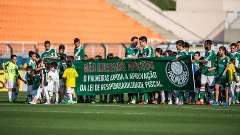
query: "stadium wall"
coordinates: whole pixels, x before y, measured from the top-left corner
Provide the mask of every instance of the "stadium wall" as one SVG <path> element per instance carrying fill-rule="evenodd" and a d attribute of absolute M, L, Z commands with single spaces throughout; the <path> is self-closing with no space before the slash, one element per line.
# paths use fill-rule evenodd
<path fill-rule="evenodd" d="M 156 9 L 156 6 L 152 4 L 148 1 L 142 0 L 120 0 L 123 4 L 127 5 L 133 9 L 141 14 L 148 19 L 154 22 L 168 30 L 172 31 L 175 35 L 185 40 L 195 42 L 204 40 L 208 38 L 215 41 L 224 41 L 224 35 L 225 19 L 227 16 L 227 12 L 223 10 L 223 7 L 227 10 L 233 6 L 223 6 L 223 2 L 224 3 L 228 3 L 228 2 L 221 0 L 177 0 L 177 11 L 162 11 L 160 8 Z M 233 3 L 237 4 L 233 0 L 232 4 Z M 194 4 L 196 2 L 199 4 Z"/>

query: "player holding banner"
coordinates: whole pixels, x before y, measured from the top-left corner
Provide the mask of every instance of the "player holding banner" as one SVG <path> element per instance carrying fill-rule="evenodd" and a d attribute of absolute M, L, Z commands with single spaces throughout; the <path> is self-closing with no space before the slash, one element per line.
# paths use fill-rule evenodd
<path fill-rule="evenodd" d="M 134 37 L 131 38 L 131 44 L 127 49 L 126 47 L 125 57 L 129 59 L 135 59 L 139 57 L 140 51 L 140 50 L 137 46 L 138 42 L 138 38 L 134 36 Z M 135 104 L 136 102 L 137 93 L 128 93 L 128 97 L 129 101 L 131 104 Z"/>
<path fill-rule="evenodd" d="M 142 58 L 149 58 L 154 57 L 154 52 L 152 47 L 147 45 L 147 38 L 144 36 L 142 36 L 139 38 L 140 46 L 143 47 L 143 53 Z M 144 100 L 146 101 L 140 102 L 138 103 L 140 104 L 147 104 L 148 102 L 148 93 L 146 92 L 144 92 Z M 137 98 L 133 97 L 134 100 Z"/>

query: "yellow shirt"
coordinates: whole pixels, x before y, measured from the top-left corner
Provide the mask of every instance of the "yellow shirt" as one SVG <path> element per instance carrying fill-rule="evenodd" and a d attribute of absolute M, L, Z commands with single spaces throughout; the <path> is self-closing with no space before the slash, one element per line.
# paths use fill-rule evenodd
<path fill-rule="evenodd" d="M 228 69 L 228 74 L 229 82 L 231 85 L 234 78 L 234 75 L 232 75 L 236 72 L 235 65 L 232 63 L 230 63 Z"/>
<path fill-rule="evenodd" d="M 67 68 L 64 72 L 62 76 L 64 78 L 66 78 L 66 87 L 76 87 L 76 77 L 78 77 L 78 74 L 76 70 L 72 68 Z"/>

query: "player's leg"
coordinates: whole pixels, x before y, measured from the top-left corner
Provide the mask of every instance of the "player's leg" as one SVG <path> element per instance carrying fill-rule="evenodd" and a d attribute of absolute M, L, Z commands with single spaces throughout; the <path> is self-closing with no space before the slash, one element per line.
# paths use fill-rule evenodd
<path fill-rule="evenodd" d="M 219 89 L 220 83 L 219 85 L 217 80 L 216 82 L 215 87 L 215 101 L 211 104 L 214 105 L 219 105 Z"/>
<path fill-rule="evenodd" d="M 66 90 L 67 94 L 69 98 L 70 102 L 67 103 L 69 104 L 74 104 L 73 97 L 74 89 L 69 87 L 67 87 Z"/>
<path fill-rule="evenodd" d="M 43 86 L 43 91 L 45 96 L 47 100 L 48 101 L 44 104 L 50 104 L 50 100 L 47 88 L 47 86 Z"/>
<path fill-rule="evenodd" d="M 77 97 L 76 96 L 75 90 L 73 90 L 72 97 L 73 98 L 73 101 L 74 103 L 77 103 Z M 74 88 L 73 88 L 74 89 Z"/>
<path fill-rule="evenodd" d="M 204 105 L 204 98 L 205 90 L 205 86 L 207 82 L 207 76 L 202 74 L 201 75 L 201 82 L 200 95 L 200 100 L 195 104 L 200 105 Z"/>
<path fill-rule="evenodd" d="M 13 91 L 12 93 L 13 87 L 14 82 L 10 81 L 11 80 L 6 80 L 6 87 L 8 90 L 8 98 L 9 102 L 13 102 L 12 99 L 12 95 Z"/>
<path fill-rule="evenodd" d="M 157 90 L 154 94 L 154 100 L 150 103 L 154 104 L 158 104 L 158 100 L 159 92 Z"/>
<path fill-rule="evenodd" d="M 161 104 L 165 104 L 165 95 L 164 91 L 161 91 Z"/>
<path fill-rule="evenodd" d="M 128 102 L 132 102 L 131 101 L 133 97 L 133 94 L 132 93 L 128 93 Z"/>

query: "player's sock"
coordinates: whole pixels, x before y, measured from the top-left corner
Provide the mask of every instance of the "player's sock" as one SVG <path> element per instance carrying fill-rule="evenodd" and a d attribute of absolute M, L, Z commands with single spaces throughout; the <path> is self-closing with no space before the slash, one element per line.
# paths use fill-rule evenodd
<path fill-rule="evenodd" d="M 205 89 L 205 87 L 201 87 L 200 90 L 200 101 L 202 101 L 203 103 L 204 99 Z"/>
<path fill-rule="evenodd" d="M 77 101 L 77 98 L 73 98 L 73 101 Z"/>
<path fill-rule="evenodd" d="M 236 100 L 240 100 L 239 99 L 240 92 L 236 92 Z"/>
<path fill-rule="evenodd" d="M 197 91 L 195 94 L 195 102 L 197 102 L 199 97 L 199 95 Z"/>
<path fill-rule="evenodd" d="M 212 102 L 214 98 L 214 93 L 211 93 L 210 96 L 210 101 Z"/>
<path fill-rule="evenodd" d="M 154 98 L 154 101 L 158 101 L 158 98 Z"/>
<path fill-rule="evenodd" d="M 179 101 L 182 102 L 183 102 L 183 92 L 180 92 L 179 95 Z"/>
<path fill-rule="evenodd" d="M 161 101 L 164 102 L 165 100 L 165 93 L 163 92 L 161 92 Z"/>
<path fill-rule="evenodd" d="M 72 94 L 70 93 L 69 92 L 68 96 L 70 100 L 70 102 L 73 102 Z M 75 97 L 75 99 L 76 99 L 76 98 Z"/>
<path fill-rule="evenodd" d="M 59 98 L 57 94 L 56 97 L 56 102 L 58 102 Z"/>
<path fill-rule="evenodd" d="M 145 92 L 144 94 L 144 98 L 145 102 L 148 102 L 148 93 Z"/>
<path fill-rule="evenodd" d="M 133 93 L 133 100 L 135 100 L 136 102 L 137 97 L 136 93 Z"/>
<path fill-rule="evenodd" d="M 12 91 L 9 91 L 8 94 L 9 100 L 12 99 Z"/>

